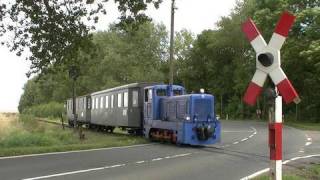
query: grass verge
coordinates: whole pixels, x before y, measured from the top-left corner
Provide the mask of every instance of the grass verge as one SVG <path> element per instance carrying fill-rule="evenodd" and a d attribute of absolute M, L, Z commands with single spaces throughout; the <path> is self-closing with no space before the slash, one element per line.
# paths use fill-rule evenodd
<path fill-rule="evenodd" d="M 306 130 L 316 131 L 320 131 L 320 123 L 305 122 L 289 121 L 285 121 L 285 125 L 291 126 L 299 129 Z"/>
<path fill-rule="evenodd" d="M 283 180 L 319 180 L 320 178 L 320 164 L 315 164 L 306 167 L 298 168 L 290 170 L 287 171 L 289 172 L 285 172 L 283 176 Z M 255 178 L 255 180 L 269 180 L 269 176 L 265 175 Z"/>
<path fill-rule="evenodd" d="M 37 153 L 56 152 L 75 150 L 80 150 L 96 148 L 123 146 L 147 143 L 148 141 L 141 137 L 115 133 L 116 134 L 109 134 L 84 130 L 85 136 L 85 140 L 80 140 L 77 132 L 72 129 L 67 128 L 64 130 L 59 126 L 51 124 L 35 121 L 33 116 L 27 115 L 20 115 L 20 117 L 11 117 L 10 124 L 4 129 L 0 129 L 0 156 L 9 156 L 31 154 Z M 2 121 L 0 118 L 0 125 Z"/>

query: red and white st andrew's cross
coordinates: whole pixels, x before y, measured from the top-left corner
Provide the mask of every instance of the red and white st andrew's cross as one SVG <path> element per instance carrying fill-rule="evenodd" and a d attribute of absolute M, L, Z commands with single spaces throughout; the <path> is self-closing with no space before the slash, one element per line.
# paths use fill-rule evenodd
<path fill-rule="evenodd" d="M 247 21 L 243 23 L 242 28 L 243 31 L 250 42 L 256 53 L 256 71 L 246 91 L 244 98 L 245 103 L 251 105 L 255 105 L 257 97 L 261 94 L 263 85 L 268 75 L 270 76 L 273 82 L 276 86 L 280 94 L 284 100 L 287 104 L 292 102 L 299 103 L 300 99 L 297 93 L 289 80 L 285 74 L 280 66 L 281 65 L 280 56 L 280 50 L 296 17 L 287 12 L 284 12 L 281 17 L 277 24 L 269 44 L 267 44 L 254 23 L 251 18 L 247 20 Z"/>

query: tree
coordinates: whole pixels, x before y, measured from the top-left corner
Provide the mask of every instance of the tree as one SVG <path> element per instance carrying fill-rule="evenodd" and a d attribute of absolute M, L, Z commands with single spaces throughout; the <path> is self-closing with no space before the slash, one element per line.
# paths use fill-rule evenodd
<path fill-rule="evenodd" d="M 32 73 L 45 73 L 54 70 L 53 66 L 61 66 L 67 69 L 79 63 L 77 58 L 80 51 L 84 51 L 91 52 L 92 48 L 90 31 L 95 27 L 87 24 L 96 23 L 101 15 L 106 13 L 104 6 L 107 0 L 54 0 L 37 0 L 33 1 L 27 0 L 17 0 L 14 2 L 4 2 L 0 3 L 0 36 L 6 34 L 13 34 L 13 39 L 7 40 L 3 42 L 13 51 L 19 56 L 27 47 L 31 53 L 27 58 L 32 63 L 28 76 Z M 147 8 L 147 4 L 154 4 L 155 7 L 159 7 L 161 0 L 131 0 L 127 1 L 121 0 L 114 0 L 119 4 L 118 8 L 122 14 L 120 18 L 121 20 L 120 25 L 123 27 L 130 23 L 135 24 L 149 20 L 148 17 L 142 12 Z M 87 19 L 90 23 L 85 23 L 83 19 Z"/>
<path fill-rule="evenodd" d="M 76 91 L 78 95 L 83 95 L 104 89 L 135 82 L 164 82 L 164 76 L 161 70 L 162 66 L 165 62 L 164 52 L 167 52 L 168 47 L 167 36 L 167 32 L 163 24 L 157 25 L 147 22 L 138 26 L 138 30 L 124 31 L 120 28 L 113 25 L 108 31 L 93 33 L 92 43 L 96 48 L 95 56 L 91 56 L 85 53 L 85 51 L 80 51 L 79 57 L 83 63 L 80 69 L 81 74 L 76 83 Z M 37 75 L 33 80 L 28 81 L 24 89 L 25 90 L 20 100 L 20 106 L 19 110 L 35 105 L 47 103 L 54 101 L 62 103 L 71 96 L 70 90 L 72 81 L 64 70 L 58 70 L 62 73 L 50 73 L 43 75 L 39 79 Z"/>

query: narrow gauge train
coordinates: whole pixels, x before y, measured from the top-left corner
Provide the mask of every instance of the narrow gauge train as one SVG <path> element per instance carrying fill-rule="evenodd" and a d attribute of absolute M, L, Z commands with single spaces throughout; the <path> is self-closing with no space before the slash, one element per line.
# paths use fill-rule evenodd
<path fill-rule="evenodd" d="M 214 107 L 214 96 L 207 94 L 186 94 L 184 87 L 176 85 L 170 85 L 151 83 L 135 83 L 104 90 L 76 98 L 76 109 L 77 123 L 86 124 L 91 128 L 103 129 L 112 132 L 116 126 L 123 129 L 127 129 L 129 133 L 143 134 L 147 138 L 154 140 L 164 140 L 179 144 L 201 145 L 212 144 L 220 141 L 221 127 L 220 123 L 216 118 Z M 73 113 L 72 99 L 68 99 L 66 105 L 69 124 L 72 125 L 74 118 Z"/>

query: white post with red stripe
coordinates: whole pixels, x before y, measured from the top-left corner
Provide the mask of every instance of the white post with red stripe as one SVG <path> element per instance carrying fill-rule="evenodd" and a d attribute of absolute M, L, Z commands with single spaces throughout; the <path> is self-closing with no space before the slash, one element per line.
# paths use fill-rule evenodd
<path fill-rule="evenodd" d="M 274 117 L 270 117 L 269 122 L 269 138 L 270 158 L 270 164 L 271 162 L 270 173 L 271 179 L 280 180 L 282 179 L 282 98 L 283 97 L 279 96 L 275 99 L 275 112 L 272 112 L 272 114 L 270 114 Z"/>
<path fill-rule="evenodd" d="M 275 85 L 281 96 L 276 97 L 275 102 L 274 110 L 271 114 L 269 122 L 269 142 L 271 166 L 271 175 L 272 179 L 281 180 L 282 178 L 282 97 L 286 104 L 293 102 L 297 104 L 300 102 L 300 98 L 289 80 L 285 74 L 281 67 L 280 50 L 285 41 L 290 29 L 294 22 L 295 16 L 287 12 L 284 12 L 279 20 L 269 43 L 267 44 L 253 21 L 250 19 L 243 23 L 242 29 L 256 53 L 256 71 L 244 95 L 244 102 L 250 105 L 255 105 L 257 99 L 261 93 L 264 84 L 268 76 L 269 76 Z"/>

